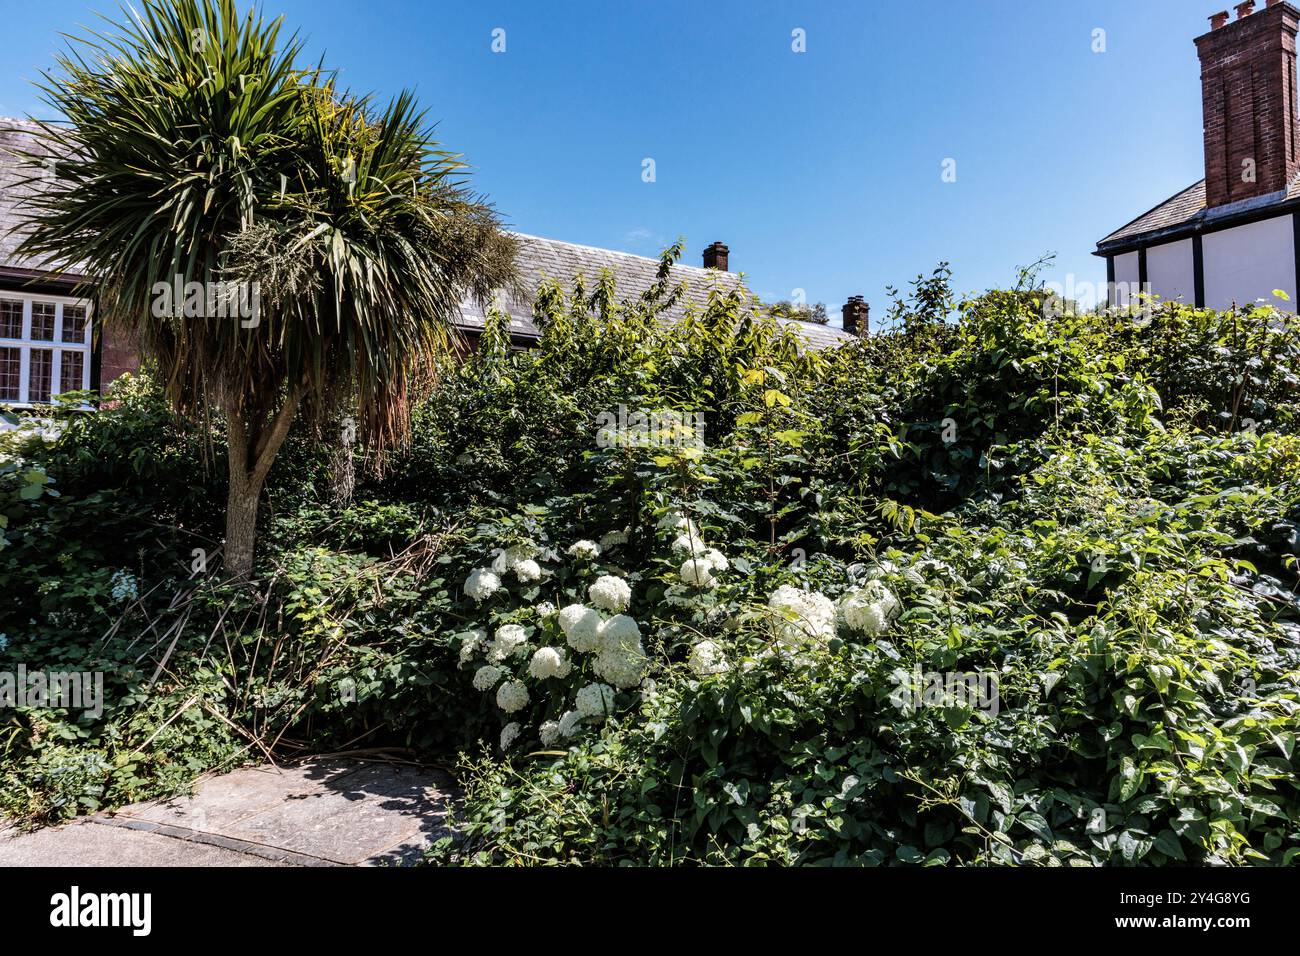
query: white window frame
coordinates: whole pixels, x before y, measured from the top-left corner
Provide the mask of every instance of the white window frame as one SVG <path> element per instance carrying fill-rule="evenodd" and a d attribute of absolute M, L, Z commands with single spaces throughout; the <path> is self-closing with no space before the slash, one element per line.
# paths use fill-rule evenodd
<path fill-rule="evenodd" d="M 29 401 L 29 383 L 31 353 L 33 349 L 49 349 L 53 351 L 51 375 L 51 399 L 65 391 L 88 390 L 91 386 L 93 327 L 93 306 L 89 300 L 68 296 L 39 294 L 0 288 L 0 300 L 19 301 L 23 303 L 21 337 L 16 339 L 0 336 L 0 348 L 18 348 L 20 352 L 19 400 L 0 399 L 0 404 L 12 407 L 29 408 L 51 403 Z M 55 304 L 54 340 L 37 340 L 31 339 L 33 303 Z M 78 306 L 84 309 L 86 320 L 84 340 L 78 344 L 62 342 L 64 306 Z M 61 383 L 62 360 L 60 354 L 65 351 L 82 352 L 82 381 L 78 383 Z"/>

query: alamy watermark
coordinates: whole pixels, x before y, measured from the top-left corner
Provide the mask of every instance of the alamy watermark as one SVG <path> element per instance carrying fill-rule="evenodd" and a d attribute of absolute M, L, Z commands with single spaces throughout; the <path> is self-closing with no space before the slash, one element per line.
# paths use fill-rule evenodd
<path fill-rule="evenodd" d="M 909 714 L 923 707 L 958 707 L 996 717 L 1000 708 L 999 677 L 997 671 L 962 672 L 922 671 L 918 665 L 911 672 L 899 668 L 890 676 L 895 689 L 888 695 L 891 703 Z"/>
<path fill-rule="evenodd" d="M 1074 274 L 1067 274 L 1064 283 L 1053 281 L 1044 283 L 1043 290 L 1045 294 L 1043 305 L 1044 314 L 1049 318 L 1058 318 L 1074 308 L 1087 312 L 1108 307 L 1125 308 L 1137 308 L 1145 315 L 1149 315 L 1153 302 L 1150 283 L 1126 282 L 1093 282 L 1089 280 L 1077 280 Z"/>
<path fill-rule="evenodd" d="M 95 718 L 101 717 L 103 710 L 103 672 L 49 672 L 38 670 L 28 671 L 25 665 L 19 664 L 16 672 L 0 671 L 0 707 L 75 709 L 85 711 Z"/>
<path fill-rule="evenodd" d="M 660 409 L 629 409 L 624 405 L 619 405 L 616 411 L 604 411 L 596 417 L 596 443 L 601 448 L 691 447 L 703 449 L 705 430 L 703 413 Z"/>
<path fill-rule="evenodd" d="M 260 283 L 256 281 L 248 282 L 224 281 L 186 281 L 184 275 L 176 274 L 171 282 L 159 281 L 152 286 L 152 315 L 156 318 L 174 317 L 216 319 L 238 318 L 242 328 L 254 328 L 260 324 Z"/>
<path fill-rule="evenodd" d="M 116 893 L 104 892 L 82 892 L 79 886 L 73 884 L 68 892 L 53 894 L 50 899 L 51 910 L 49 920 L 51 926 L 57 928 L 71 928 L 86 927 L 95 928 L 114 927 L 129 928 L 136 937 L 150 936 L 151 929 L 152 894 L 147 892 Z"/>

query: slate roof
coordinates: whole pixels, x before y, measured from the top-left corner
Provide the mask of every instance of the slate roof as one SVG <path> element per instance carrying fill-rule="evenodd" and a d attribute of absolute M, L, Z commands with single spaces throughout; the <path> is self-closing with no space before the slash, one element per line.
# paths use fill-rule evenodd
<path fill-rule="evenodd" d="M 524 342 L 537 338 L 539 332 L 531 317 L 535 292 L 544 280 L 555 280 L 563 291 L 570 292 L 578 275 L 583 275 L 588 291 L 594 289 L 603 270 L 608 270 L 616 278 L 618 299 L 637 298 L 655 283 L 660 263 L 658 259 L 519 233 L 513 233 L 518 243 L 517 264 L 524 296 L 498 294 L 497 305 L 510 315 L 512 336 Z M 739 274 L 678 264 L 671 268 L 672 285 L 684 284 L 684 293 L 673 306 L 661 313 L 666 320 L 675 321 L 684 317 L 688 309 L 703 311 L 713 290 L 728 293 L 741 285 Z M 852 339 L 852 335 L 825 325 L 782 319 L 782 323 L 794 326 L 812 348 L 830 347 Z M 461 318 L 457 325 L 468 332 L 482 330 L 485 320 L 485 310 L 471 300 L 461 304 Z"/>
<path fill-rule="evenodd" d="M 532 320 L 533 299 L 543 279 L 553 279 L 568 293 L 578 275 L 584 275 L 589 290 L 594 288 L 606 268 L 615 276 L 619 299 L 639 296 L 655 282 L 660 260 L 623 252 L 516 233 L 519 247 L 517 261 L 524 295 L 499 294 L 496 302 L 510 314 L 513 336 L 524 343 L 537 337 L 538 331 Z M 14 252 L 21 238 L 18 204 L 34 187 L 19 183 L 30 174 L 21 168 L 14 151 L 34 150 L 36 124 L 23 120 L 0 117 L 0 268 L 39 270 L 38 263 L 20 260 Z M 739 274 L 678 264 L 672 267 L 672 285 L 685 283 L 685 291 L 676 304 L 664 313 L 666 320 L 681 320 L 689 307 L 703 311 L 714 288 L 729 293 L 741 284 Z M 781 323 L 794 326 L 811 348 L 825 348 L 851 340 L 855 337 L 831 326 L 780 318 Z M 483 329 L 485 311 L 470 300 L 461 304 L 458 326 L 469 333 Z"/>
<path fill-rule="evenodd" d="M 32 171 L 21 166 L 16 151 L 36 151 L 35 124 L 25 120 L 0 117 L 0 266 L 19 269 L 39 270 L 41 264 L 19 258 L 15 251 L 21 240 L 19 204 L 34 191 L 35 187 L 23 181 L 30 178 Z"/>
<path fill-rule="evenodd" d="M 1146 245 L 1152 240 L 1171 240 L 1196 232 L 1199 227 L 1240 216 L 1257 213 L 1275 206 L 1280 207 L 1300 201 L 1300 177 L 1296 177 L 1287 190 L 1264 196 L 1207 209 L 1205 179 L 1201 180 L 1171 197 L 1101 240 L 1098 244 L 1099 253 L 1140 244 Z"/>

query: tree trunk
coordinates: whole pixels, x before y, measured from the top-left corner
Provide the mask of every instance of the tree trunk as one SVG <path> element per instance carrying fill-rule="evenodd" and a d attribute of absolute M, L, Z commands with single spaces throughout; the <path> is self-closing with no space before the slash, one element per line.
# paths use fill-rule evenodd
<path fill-rule="evenodd" d="M 261 485 L 253 486 L 248 473 L 237 474 L 232 455 L 230 482 L 227 505 L 224 566 L 229 577 L 243 581 L 252 575 L 258 508 L 260 499 Z"/>
<path fill-rule="evenodd" d="M 263 416 L 251 424 L 246 422 L 242 408 L 232 401 L 226 408 L 229 473 L 229 484 L 223 566 L 228 577 L 234 580 L 246 580 L 252 575 L 255 553 L 258 506 L 261 492 L 272 463 L 288 432 L 301 398 L 300 390 L 294 389 L 269 424 Z"/>
<path fill-rule="evenodd" d="M 330 455 L 330 474 L 329 495 L 331 503 L 335 508 L 342 509 L 351 505 L 355 488 L 356 474 L 352 440 L 346 430 L 341 429 L 331 444 Z"/>

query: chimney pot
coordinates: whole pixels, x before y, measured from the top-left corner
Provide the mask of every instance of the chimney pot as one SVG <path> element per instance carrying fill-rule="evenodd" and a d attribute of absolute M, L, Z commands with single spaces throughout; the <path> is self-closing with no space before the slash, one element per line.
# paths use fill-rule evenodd
<path fill-rule="evenodd" d="M 1228 21 L 1229 15 L 1226 10 L 1215 14 L 1210 17 L 1211 27 L 1212 31 L 1221 29 Z"/>
<path fill-rule="evenodd" d="M 1245 2 L 1240 3 L 1235 6 L 1238 21 L 1248 16 L 1253 12 L 1255 5 L 1255 0 L 1245 0 Z"/>
<path fill-rule="evenodd" d="M 703 251 L 703 264 L 705 269 L 714 269 L 724 272 L 728 271 L 729 247 L 721 242 L 714 242 Z"/>
<path fill-rule="evenodd" d="M 866 334 L 869 328 L 869 303 L 865 302 L 863 295 L 854 295 L 849 297 L 847 301 L 842 308 L 843 331 L 861 336 Z"/>

